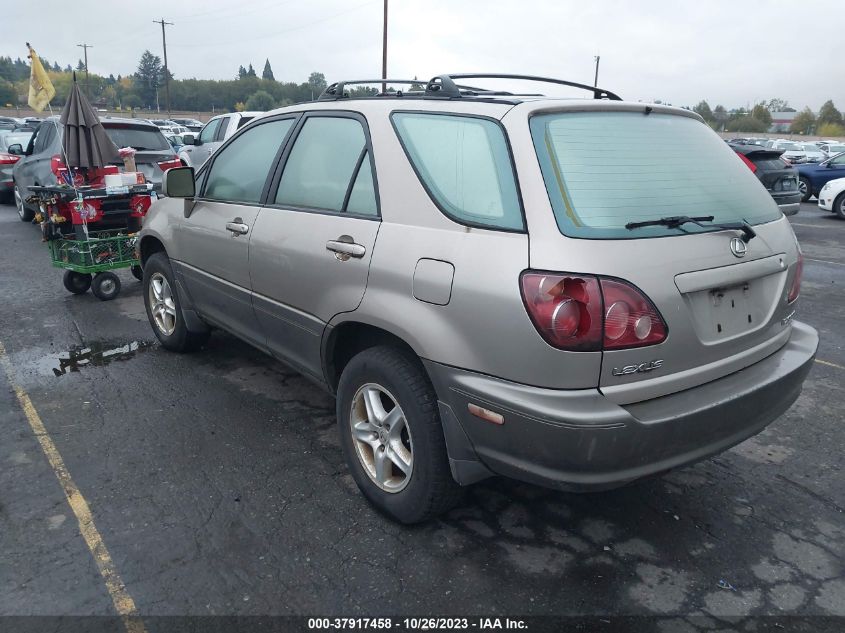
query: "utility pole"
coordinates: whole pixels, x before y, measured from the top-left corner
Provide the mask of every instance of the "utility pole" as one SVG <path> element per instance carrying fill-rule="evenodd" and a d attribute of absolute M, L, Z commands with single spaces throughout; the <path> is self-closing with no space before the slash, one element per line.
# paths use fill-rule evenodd
<path fill-rule="evenodd" d="M 84 61 L 86 77 L 86 92 L 89 99 L 91 99 L 89 76 L 88 64 L 87 51 L 88 48 L 92 48 L 93 46 L 86 43 L 76 45 L 84 49 Z"/>
<path fill-rule="evenodd" d="M 154 23 L 161 24 L 163 45 L 164 63 L 165 92 L 166 106 L 169 117 L 171 109 L 171 106 L 169 88 L 169 76 L 166 46 L 165 25 L 173 25 L 173 23 L 167 22 L 163 18 L 159 21 L 153 21 Z"/>
<path fill-rule="evenodd" d="M 385 80 L 387 76 L 387 39 L 388 17 L 388 0 L 384 0 L 383 21 L 383 48 L 382 71 L 382 79 Z M 382 93 L 386 93 L 386 83 L 382 82 Z"/>
<path fill-rule="evenodd" d="M 599 67 L 600 57 L 601 56 L 598 55 L 594 56 L 595 62 L 595 70 L 594 87 L 597 87 L 598 81 Z"/>

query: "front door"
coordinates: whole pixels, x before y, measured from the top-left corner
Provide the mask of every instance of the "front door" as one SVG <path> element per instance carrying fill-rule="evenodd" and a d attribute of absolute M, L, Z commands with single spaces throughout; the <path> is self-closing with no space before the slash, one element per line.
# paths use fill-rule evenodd
<path fill-rule="evenodd" d="M 178 273 L 184 281 L 194 307 L 201 317 L 264 349 L 266 340 L 256 320 L 250 296 L 249 243 L 254 232 L 260 201 L 285 138 L 293 124 L 293 119 L 280 119 L 258 125 L 235 137 L 218 152 L 209 166 L 191 215 L 180 223 L 175 235 Z"/>
<path fill-rule="evenodd" d="M 334 113 L 309 113 L 299 122 L 292 145 L 286 151 L 268 194 L 267 204 L 260 212 L 250 244 L 250 268 L 254 292 L 253 301 L 257 317 L 266 332 L 268 346 L 273 353 L 302 371 L 321 377 L 320 343 L 325 324 L 336 314 L 356 309 L 364 294 L 370 260 L 380 224 L 371 148 L 365 121 L 359 115 Z"/>

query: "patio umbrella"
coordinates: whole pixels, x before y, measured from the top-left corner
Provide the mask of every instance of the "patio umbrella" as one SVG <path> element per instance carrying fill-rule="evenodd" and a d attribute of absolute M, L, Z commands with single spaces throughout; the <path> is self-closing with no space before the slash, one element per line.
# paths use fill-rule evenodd
<path fill-rule="evenodd" d="M 108 136 L 96 112 L 80 91 L 74 74 L 74 79 L 71 90 L 61 116 L 60 121 L 64 127 L 64 148 L 68 166 L 86 168 L 101 167 L 120 161 L 117 147 Z"/>

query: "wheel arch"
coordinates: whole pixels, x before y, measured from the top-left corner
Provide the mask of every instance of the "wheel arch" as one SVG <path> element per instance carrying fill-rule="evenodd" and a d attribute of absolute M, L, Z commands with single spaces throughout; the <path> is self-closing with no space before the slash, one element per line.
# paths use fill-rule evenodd
<path fill-rule="evenodd" d="M 163 243 L 159 238 L 153 235 L 146 235 L 141 238 L 139 249 L 140 260 L 142 267 L 152 254 L 159 252 L 167 253 Z"/>

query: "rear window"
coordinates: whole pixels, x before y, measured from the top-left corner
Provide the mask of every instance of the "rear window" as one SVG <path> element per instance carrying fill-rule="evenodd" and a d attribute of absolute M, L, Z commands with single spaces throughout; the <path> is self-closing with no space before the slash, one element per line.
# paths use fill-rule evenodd
<path fill-rule="evenodd" d="M 767 171 L 791 169 L 780 157 L 767 156 L 763 158 L 758 158 L 753 155 L 749 156 L 750 160 L 762 170 Z"/>
<path fill-rule="evenodd" d="M 150 150 L 170 150 L 171 148 L 163 135 L 157 128 L 153 128 L 146 126 L 140 126 L 125 124 L 103 124 L 109 138 L 116 144 L 118 148 L 131 147 L 139 151 Z"/>
<path fill-rule="evenodd" d="M 560 231 L 567 236 L 600 239 L 633 239 L 712 230 L 691 224 L 676 229 L 660 226 L 628 230 L 624 226 L 630 222 L 654 220 L 670 216 L 714 216 L 714 223 L 742 220 L 755 224 L 776 220 L 782 215 L 770 195 L 729 146 L 700 121 L 686 116 L 654 113 L 601 111 L 562 113 L 535 116 L 530 119 L 530 129 L 545 183 Z"/>

